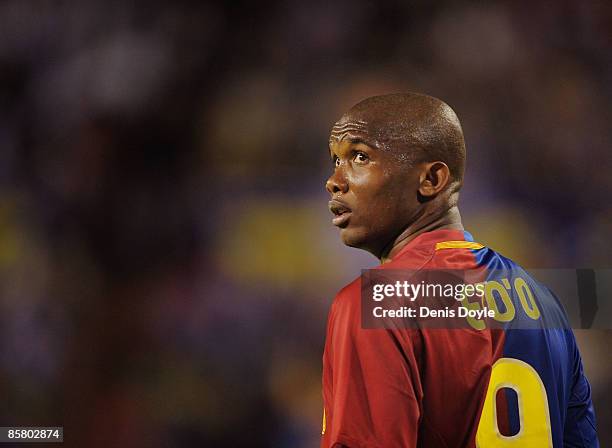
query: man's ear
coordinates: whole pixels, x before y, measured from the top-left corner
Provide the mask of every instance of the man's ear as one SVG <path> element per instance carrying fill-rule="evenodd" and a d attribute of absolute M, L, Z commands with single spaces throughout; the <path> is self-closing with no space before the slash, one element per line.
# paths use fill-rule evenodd
<path fill-rule="evenodd" d="M 446 188 L 450 181 L 451 176 L 449 167 L 443 162 L 438 161 L 434 162 L 423 163 L 420 179 L 419 194 L 425 198 L 431 198 L 435 196 Z"/>

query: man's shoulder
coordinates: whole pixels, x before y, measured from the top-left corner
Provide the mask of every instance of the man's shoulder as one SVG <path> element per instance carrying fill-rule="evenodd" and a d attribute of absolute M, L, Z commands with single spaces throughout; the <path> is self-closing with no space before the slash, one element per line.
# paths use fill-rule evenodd
<path fill-rule="evenodd" d="M 333 303 L 333 306 L 338 307 L 344 307 L 349 306 L 353 304 L 358 304 L 361 296 L 361 275 L 349 283 L 336 293 Z"/>

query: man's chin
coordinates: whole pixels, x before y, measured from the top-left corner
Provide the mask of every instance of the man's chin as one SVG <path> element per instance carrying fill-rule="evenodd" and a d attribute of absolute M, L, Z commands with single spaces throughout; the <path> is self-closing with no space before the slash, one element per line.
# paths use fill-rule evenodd
<path fill-rule="evenodd" d="M 348 246 L 360 249 L 364 249 L 365 241 L 366 240 L 365 235 L 353 228 L 348 227 L 340 230 L 340 236 L 343 243 Z"/>
<path fill-rule="evenodd" d="M 368 252 L 378 258 L 380 254 L 379 248 L 380 247 L 373 243 L 375 240 L 373 237 L 372 232 L 362 228 L 361 229 L 357 228 L 346 227 L 340 231 L 340 236 L 343 243 L 347 246 L 363 250 Z"/>

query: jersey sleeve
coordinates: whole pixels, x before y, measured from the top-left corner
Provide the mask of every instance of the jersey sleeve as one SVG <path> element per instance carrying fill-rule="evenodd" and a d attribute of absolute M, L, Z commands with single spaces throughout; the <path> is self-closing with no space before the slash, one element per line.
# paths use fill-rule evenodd
<path fill-rule="evenodd" d="M 326 447 L 375 448 L 416 447 L 422 392 L 413 344 L 408 331 L 361 329 L 359 288 L 343 292 L 336 298 L 328 324 L 328 342 L 327 353 L 331 384 L 330 393 L 324 403 L 327 422 L 327 428 L 322 445 Z"/>
<path fill-rule="evenodd" d="M 583 371 L 583 367 L 579 351 L 573 333 L 568 332 L 573 350 L 572 383 L 568 404 L 564 428 L 564 446 L 580 448 L 587 448 L 599 447 L 596 431 L 594 410 L 591 397 L 591 389 L 587 379 Z"/>

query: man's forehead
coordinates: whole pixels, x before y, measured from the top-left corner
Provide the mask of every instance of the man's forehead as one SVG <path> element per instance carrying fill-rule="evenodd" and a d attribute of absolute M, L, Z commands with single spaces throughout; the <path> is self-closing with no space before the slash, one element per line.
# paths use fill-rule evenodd
<path fill-rule="evenodd" d="M 330 136 L 329 143 L 339 142 L 343 141 L 368 143 L 372 139 L 370 134 L 369 124 L 365 119 L 354 117 L 348 114 L 346 114 L 335 123 L 331 131 Z M 375 144 L 372 140 L 370 144 Z"/>
<path fill-rule="evenodd" d="M 362 128 L 367 127 L 368 121 L 366 118 L 349 112 L 343 115 L 334 125 L 334 129 L 341 128 L 349 126 Z"/>
<path fill-rule="evenodd" d="M 400 154 L 402 158 L 405 157 L 401 140 L 397 138 L 397 131 L 394 127 L 394 123 L 385 116 L 382 120 L 370 114 L 350 111 L 340 118 L 333 126 L 328 143 L 330 151 L 333 153 L 342 148 L 347 149 L 353 145 L 364 144 L 373 149 L 379 151 L 390 152 L 396 150 Z"/>
<path fill-rule="evenodd" d="M 379 146 L 376 140 L 367 133 L 358 131 L 347 131 L 336 135 L 332 134 L 329 140 L 329 144 L 330 148 L 335 145 L 351 145 L 364 144 L 374 149 L 379 149 Z"/>

